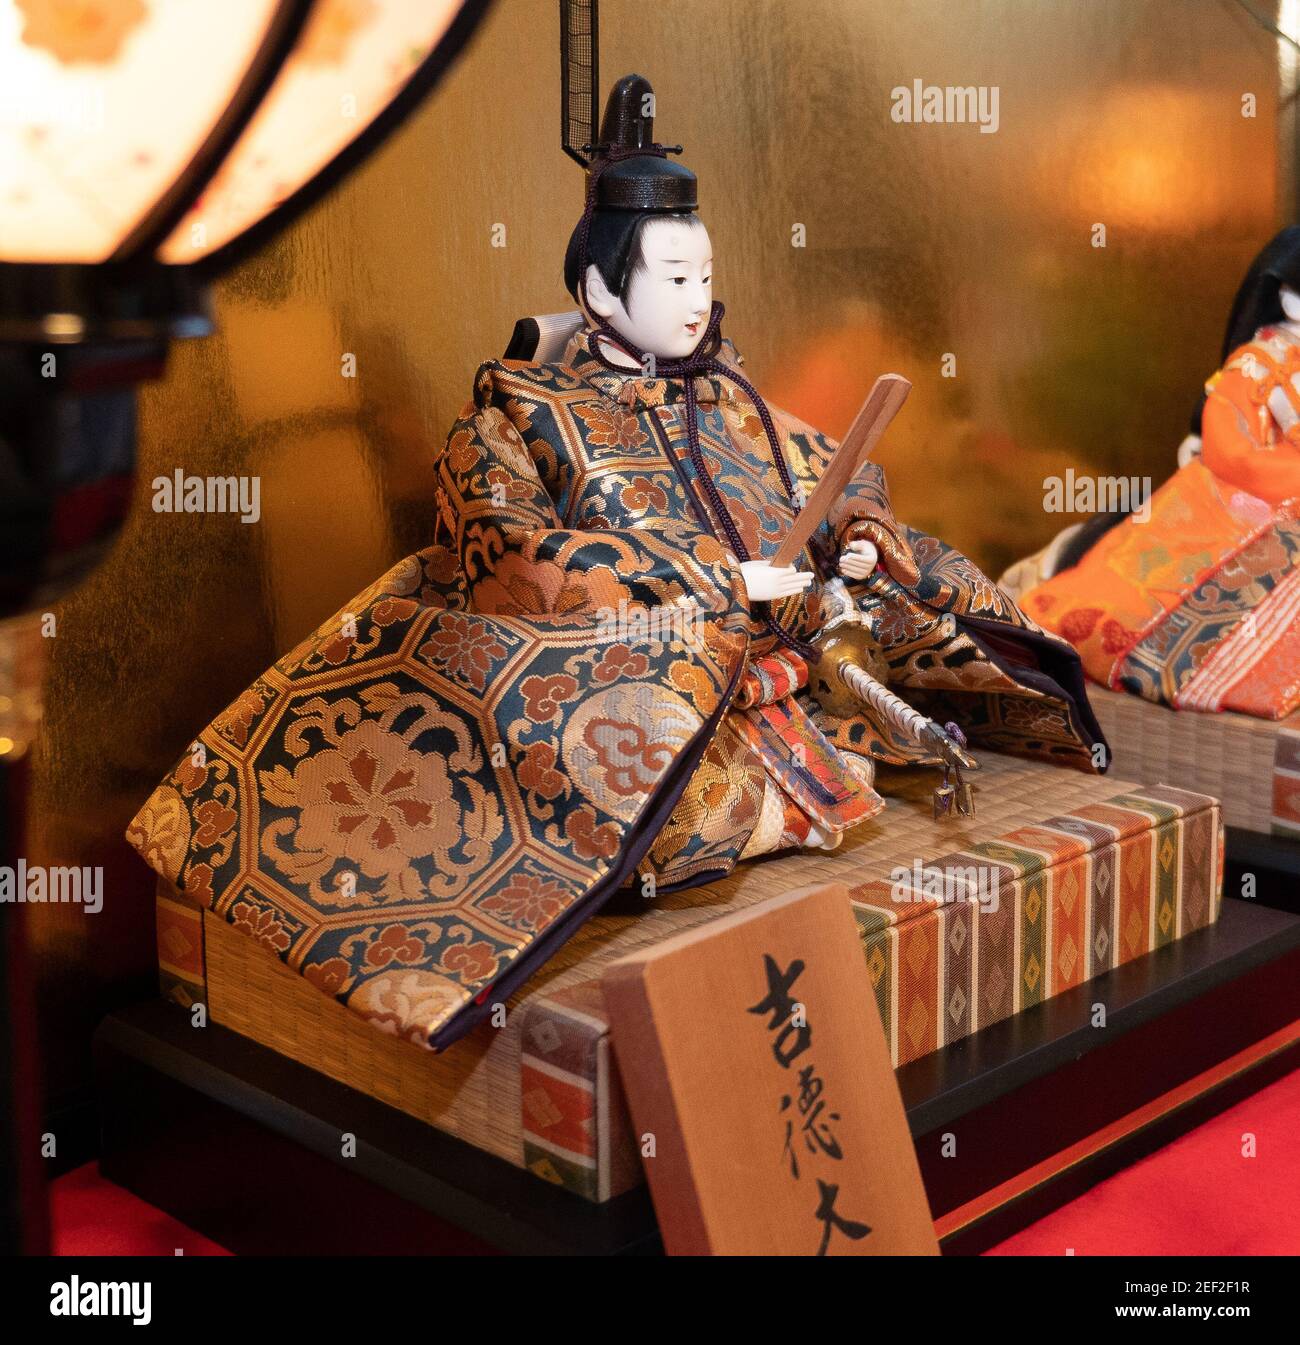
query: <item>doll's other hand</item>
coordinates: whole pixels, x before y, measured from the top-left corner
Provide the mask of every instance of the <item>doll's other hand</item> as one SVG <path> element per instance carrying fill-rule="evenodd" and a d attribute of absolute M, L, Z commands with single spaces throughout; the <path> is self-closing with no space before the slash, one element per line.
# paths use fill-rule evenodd
<path fill-rule="evenodd" d="M 868 577 L 875 569 L 878 559 L 878 552 L 876 547 L 870 540 L 853 540 L 842 550 L 839 559 L 839 574 L 845 578 L 860 579 Z"/>
<path fill-rule="evenodd" d="M 761 561 L 742 562 L 741 567 L 750 601 L 767 601 L 788 597 L 806 590 L 815 576 L 809 571 L 798 571 L 792 566 L 777 567 Z"/>
<path fill-rule="evenodd" d="M 1285 393 L 1281 387 L 1276 387 L 1270 392 L 1267 402 L 1268 408 L 1283 434 L 1288 433 L 1300 418 L 1295 411 Z"/>

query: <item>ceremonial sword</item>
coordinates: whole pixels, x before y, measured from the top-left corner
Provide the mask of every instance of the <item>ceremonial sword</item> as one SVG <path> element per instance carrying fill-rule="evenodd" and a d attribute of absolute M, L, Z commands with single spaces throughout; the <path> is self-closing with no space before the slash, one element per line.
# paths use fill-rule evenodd
<path fill-rule="evenodd" d="M 918 712 L 883 684 L 888 669 L 881 651 L 842 577 L 836 576 L 825 583 L 821 600 L 830 613 L 815 642 L 822 656 L 810 670 L 810 689 L 825 710 L 840 717 L 855 714 L 863 703 L 904 736 L 937 752 L 944 764 L 944 783 L 935 793 L 935 817 L 953 810 L 969 816 L 975 811 L 970 785 L 961 779 L 961 768 L 978 769 L 978 763 L 965 749 L 965 738 L 956 724 L 942 726 Z M 774 566 L 791 565 L 866 461 L 911 391 L 911 384 L 899 374 L 881 374 L 771 562 Z M 956 788 L 947 782 L 949 768 L 957 770 Z"/>

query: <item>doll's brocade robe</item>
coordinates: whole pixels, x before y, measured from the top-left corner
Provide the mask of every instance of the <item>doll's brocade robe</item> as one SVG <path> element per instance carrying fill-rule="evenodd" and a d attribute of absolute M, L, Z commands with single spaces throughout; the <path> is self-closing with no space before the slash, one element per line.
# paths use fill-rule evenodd
<path fill-rule="evenodd" d="M 222 915 L 374 1024 L 440 1050 L 489 1013 L 616 890 L 653 874 L 658 892 L 724 875 L 743 857 L 802 842 L 814 823 L 830 840 L 879 811 L 871 762 L 918 760 L 918 749 L 864 716 L 832 721 L 810 700 L 806 662 L 781 643 L 748 600 L 738 557 L 725 544 L 687 453 L 684 381 L 616 375 L 595 360 L 580 332 L 561 363 L 488 362 L 439 456 L 434 543 L 400 563 L 271 668 L 208 728 L 132 821 L 127 838 L 187 896 Z M 961 723 L 973 741 L 1090 767 L 1099 732 L 1087 704 L 1077 657 L 1066 643 L 1043 634 L 965 558 L 894 519 L 880 470 L 869 463 L 821 530 L 818 545 L 828 566 L 848 539 L 870 537 L 882 557 L 876 575 L 850 587 L 886 653 L 891 679 L 924 712 Z M 726 379 L 696 379 L 700 454 L 751 558 L 771 558 L 794 517 L 753 403 Z M 813 430 L 773 410 L 791 472 L 809 492 L 834 446 Z M 780 627 L 806 641 L 819 631 L 821 578 L 805 593 L 770 605 Z M 677 621 L 679 599 L 695 605 Z"/>
<path fill-rule="evenodd" d="M 1129 518 L 1105 533 L 1078 563 L 1025 593 L 1025 610 L 1078 647 L 1088 673 L 1099 682 L 1181 710 L 1240 712 L 1266 718 L 1282 718 L 1300 707 L 1300 420 L 1284 433 L 1269 408 L 1269 397 L 1278 391 L 1300 417 L 1300 396 L 1291 380 L 1300 373 L 1300 337 L 1285 326 L 1263 328 L 1207 382 L 1200 456 L 1181 468 L 1151 497 L 1149 519 Z"/>

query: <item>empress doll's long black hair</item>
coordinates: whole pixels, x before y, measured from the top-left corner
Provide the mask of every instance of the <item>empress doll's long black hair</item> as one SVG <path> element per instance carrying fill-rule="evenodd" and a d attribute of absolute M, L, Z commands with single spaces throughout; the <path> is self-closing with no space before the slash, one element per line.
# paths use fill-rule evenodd
<path fill-rule="evenodd" d="M 1279 232 L 1258 254 L 1247 271 L 1236 294 L 1227 323 L 1220 359 L 1221 366 L 1234 351 L 1251 341 L 1260 328 L 1279 322 L 1284 316 L 1279 290 L 1284 283 L 1300 291 L 1300 225 L 1291 225 Z M 1191 423 L 1191 433 L 1201 434 L 1201 417 L 1205 402 L 1203 391 Z"/>

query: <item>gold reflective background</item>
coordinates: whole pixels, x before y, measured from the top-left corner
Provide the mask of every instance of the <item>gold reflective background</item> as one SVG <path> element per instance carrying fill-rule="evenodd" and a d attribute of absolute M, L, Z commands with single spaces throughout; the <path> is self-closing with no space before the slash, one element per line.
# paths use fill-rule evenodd
<path fill-rule="evenodd" d="M 710 4 L 603 0 L 601 86 L 634 69 L 656 86 L 659 138 L 684 144 L 716 248 L 715 292 L 727 304 L 726 328 L 767 397 L 831 433 L 842 433 L 877 372 L 899 370 L 916 388 L 881 450 L 899 516 L 960 546 L 995 574 L 1070 521 L 1043 512 L 1043 477 L 1067 469 L 1164 477 L 1217 352 L 1230 299 L 1248 260 L 1288 215 L 1277 173 L 1279 45 L 1230 0 L 1089 0 L 1089 4 L 929 0 L 710 0 Z M 89 1027 L 107 1008 L 152 989 L 152 882 L 121 836 L 132 813 L 198 730 L 272 660 L 396 559 L 431 537 L 431 451 L 469 394 L 476 364 L 503 351 L 516 316 L 571 307 L 560 280 L 563 249 L 581 207 L 582 175 L 559 151 L 558 22 L 555 0 L 502 0 L 431 101 L 355 178 L 216 291 L 217 337 L 175 346 L 166 380 L 142 391 L 137 509 L 114 555 L 60 610 L 49 657 L 46 717 L 35 749 L 28 862 L 105 865 L 105 911 L 91 918 L 72 908 L 32 908 L 50 1083 L 56 1097 L 83 1081 Z M 151 512 L 152 477 L 184 472 L 261 477 L 261 520 Z M 893 123 L 890 90 L 918 78 L 931 85 L 998 85 L 1000 129 Z M 1106 225 L 1106 248 L 1092 246 L 1094 224 Z"/>

